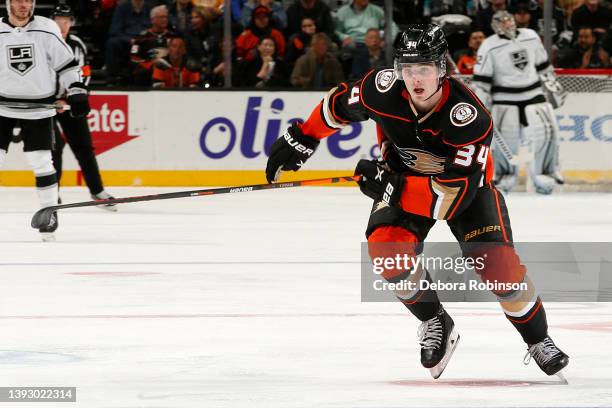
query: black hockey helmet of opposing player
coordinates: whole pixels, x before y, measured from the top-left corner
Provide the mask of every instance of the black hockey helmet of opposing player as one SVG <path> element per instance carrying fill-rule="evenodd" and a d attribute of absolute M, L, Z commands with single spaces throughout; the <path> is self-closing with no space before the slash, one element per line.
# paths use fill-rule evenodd
<path fill-rule="evenodd" d="M 67 4 L 64 2 L 59 2 L 55 8 L 54 9 L 50 16 L 52 19 L 56 17 L 68 17 L 74 19 L 74 14 L 71 7 Z"/>
<path fill-rule="evenodd" d="M 401 68 L 402 64 L 409 64 L 434 62 L 438 65 L 442 78 L 446 73 L 446 58 L 448 46 L 443 30 L 438 25 L 432 24 L 415 24 L 407 26 L 409 27 L 398 36 L 394 45 L 395 50 L 394 65 L 398 77 L 401 78 Z"/>

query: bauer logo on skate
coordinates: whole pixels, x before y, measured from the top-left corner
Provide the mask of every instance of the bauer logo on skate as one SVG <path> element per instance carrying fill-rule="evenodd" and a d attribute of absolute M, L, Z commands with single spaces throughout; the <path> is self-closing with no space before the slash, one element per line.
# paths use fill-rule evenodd
<path fill-rule="evenodd" d="M 91 133 L 94 146 L 95 154 L 99 155 L 137 137 L 128 134 L 129 124 L 128 95 L 91 95 L 90 98 L 91 111 L 88 117 L 88 122 Z"/>

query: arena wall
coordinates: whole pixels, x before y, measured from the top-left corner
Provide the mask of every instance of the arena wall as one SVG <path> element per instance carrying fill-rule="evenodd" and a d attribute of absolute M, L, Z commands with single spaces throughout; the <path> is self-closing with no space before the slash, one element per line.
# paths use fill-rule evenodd
<path fill-rule="evenodd" d="M 323 96 L 323 92 L 293 92 L 146 91 L 142 92 L 94 92 L 91 98 L 92 110 L 89 121 L 104 182 L 109 186 L 175 186 L 234 185 L 266 182 L 263 171 L 270 145 L 294 119 L 306 119 L 312 109 Z M 561 161 L 565 176 L 572 182 L 612 182 L 612 93 L 572 93 L 563 107 L 556 111 L 559 121 L 561 140 Z M 374 157 L 378 152 L 373 122 L 352 125 L 322 142 L 317 153 L 299 173 L 285 174 L 284 180 L 351 174 L 358 159 Z M 0 173 L 0 186 L 30 186 L 35 183 L 21 152 L 21 144 L 13 144 L 6 165 Z M 83 181 L 72 153 L 67 148 L 65 154 L 65 173 L 61 183 L 65 186 L 83 185 Z"/>

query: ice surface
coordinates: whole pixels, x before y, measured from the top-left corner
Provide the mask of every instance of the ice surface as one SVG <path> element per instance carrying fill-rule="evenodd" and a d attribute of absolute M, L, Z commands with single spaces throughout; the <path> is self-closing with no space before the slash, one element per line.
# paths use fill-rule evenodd
<path fill-rule="evenodd" d="M 121 205 L 118 214 L 94 208 L 62 211 L 56 243 L 43 243 L 29 224 L 37 202 L 33 188 L 1 188 L 0 193 L 0 386 L 77 386 L 77 403 L 56 406 L 103 407 L 343 407 L 579 407 L 612 405 L 612 303 L 547 303 L 551 336 L 571 356 L 567 387 L 542 374 L 535 364 L 523 366 L 524 344 L 495 304 L 447 304 L 461 334 L 461 343 L 440 380 L 434 381 L 420 365 L 416 337 L 417 322 L 397 303 L 360 303 L 360 246 L 371 203 L 354 188 L 305 188 Z M 516 241 L 611 241 L 612 194 L 565 194 L 546 197 L 514 193 L 507 199 Z M 89 199 L 82 188 L 64 188 L 61 195 L 65 203 Z M 171 190 L 147 188 L 111 188 L 116 197 Z M 445 224 L 440 222 L 430 234 L 429 240 L 453 240 Z M 21 403 L 18 407 L 42 405 Z"/>

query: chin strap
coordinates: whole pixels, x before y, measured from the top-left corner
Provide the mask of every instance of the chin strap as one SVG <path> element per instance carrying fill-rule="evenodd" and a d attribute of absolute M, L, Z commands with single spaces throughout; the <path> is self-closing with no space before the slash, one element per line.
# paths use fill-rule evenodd
<path fill-rule="evenodd" d="M 424 100 L 426 101 L 428 100 L 436 94 L 441 88 L 443 84 L 444 80 L 447 77 L 445 76 L 440 77 L 440 78 L 438 82 L 438 86 L 436 90 L 427 98 Z"/>

